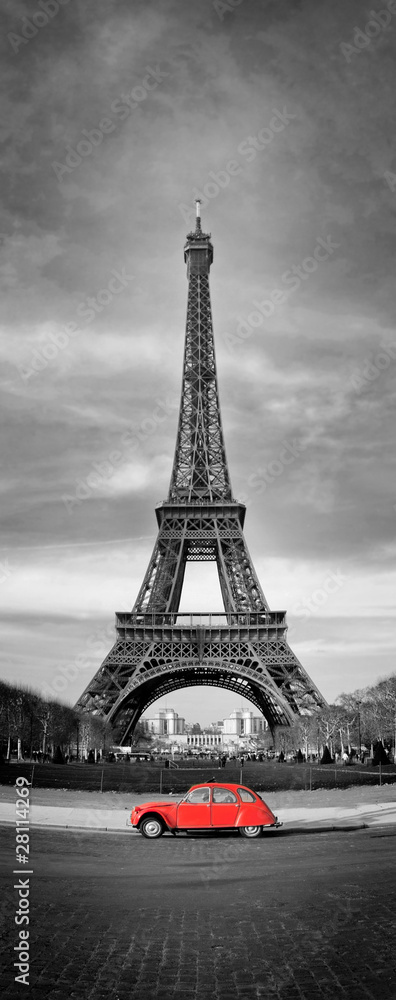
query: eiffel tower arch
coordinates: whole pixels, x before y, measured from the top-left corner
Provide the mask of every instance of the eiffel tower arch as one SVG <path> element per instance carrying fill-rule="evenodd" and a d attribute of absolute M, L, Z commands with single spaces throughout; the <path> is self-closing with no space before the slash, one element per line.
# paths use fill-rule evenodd
<path fill-rule="evenodd" d="M 184 251 L 188 282 L 188 300 L 181 400 L 175 454 L 168 498 L 156 508 L 158 535 L 148 567 L 131 613 L 116 613 L 116 639 L 112 648 L 76 704 L 77 709 L 92 712 L 121 727 L 123 743 L 129 739 L 141 714 L 157 699 L 177 689 L 199 685 L 222 687 L 244 696 L 262 712 L 272 730 L 278 725 L 291 725 L 299 715 L 308 715 L 326 702 L 287 643 L 286 611 L 270 611 L 243 536 L 245 505 L 233 498 L 225 450 L 219 400 L 208 273 L 214 257 L 211 235 L 201 231 L 200 202 L 196 200 L 196 229 L 187 235 Z M 224 613 L 179 613 L 186 561 L 216 561 L 224 607 Z"/>

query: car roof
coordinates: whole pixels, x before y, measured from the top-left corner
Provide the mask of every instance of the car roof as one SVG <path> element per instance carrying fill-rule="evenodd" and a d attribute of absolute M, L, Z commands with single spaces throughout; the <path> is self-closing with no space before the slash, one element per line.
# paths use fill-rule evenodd
<path fill-rule="evenodd" d="M 206 781 L 203 781 L 190 787 L 189 791 L 195 788 L 199 788 L 207 786 L 215 785 L 217 787 L 222 787 L 227 788 L 232 790 L 236 790 L 239 788 L 244 788 L 249 791 L 254 791 L 253 789 L 240 783 L 222 782 L 215 779 L 211 779 Z M 259 793 L 254 792 L 255 795 Z"/>

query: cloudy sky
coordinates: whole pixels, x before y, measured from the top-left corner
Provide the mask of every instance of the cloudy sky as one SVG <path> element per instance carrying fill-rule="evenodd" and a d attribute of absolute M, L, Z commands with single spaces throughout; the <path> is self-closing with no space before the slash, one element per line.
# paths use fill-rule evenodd
<path fill-rule="evenodd" d="M 2 147 L 1 294 L 1 676 L 46 691 L 63 689 L 60 698 L 73 704 L 113 643 L 114 611 L 132 608 L 156 537 L 155 505 L 167 495 L 177 427 L 187 288 L 182 248 L 195 195 L 203 196 L 203 227 L 212 233 L 215 251 L 211 285 L 223 421 L 234 493 L 247 504 L 246 539 L 271 608 L 288 610 L 291 645 L 327 700 L 375 682 L 395 669 L 396 492 L 394 447 L 396 344 L 394 325 L 396 219 L 395 82 L 396 9 L 374 21 L 369 11 L 387 8 L 373 0 L 251 0 L 190 4 L 177 0 L 70 0 L 51 4 L 47 23 L 44 2 L 13 0 L 3 5 L 1 143 Z M 219 719 L 237 706 L 235 696 L 203 688 L 178 692 L 167 701 L 190 721 Z M 182 609 L 222 610 L 214 566 L 188 566 Z"/>

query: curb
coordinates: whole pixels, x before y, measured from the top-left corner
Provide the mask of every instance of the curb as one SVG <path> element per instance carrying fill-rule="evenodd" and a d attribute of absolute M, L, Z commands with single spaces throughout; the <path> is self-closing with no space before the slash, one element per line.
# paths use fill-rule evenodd
<path fill-rule="evenodd" d="M 316 826 L 312 825 L 307 820 L 307 825 L 302 825 L 296 826 L 292 823 L 288 826 L 283 825 L 282 830 L 267 830 L 268 835 L 280 837 L 293 833 L 295 835 L 302 835 L 335 832 L 351 832 L 368 829 L 371 829 L 370 825 L 366 823 L 347 825 Z M 100 827 L 74 826 L 58 824 L 50 824 L 30 823 L 29 829 L 37 829 L 49 831 L 66 831 L 93 834 L 108 833 L 116 835 L 131 835 L 135 838 L 139 835 L 138 831 L 131 828 L 122 829 L 107 827 Z M 14 829 L 14 825 L 12 821 L 0 820 L 0 827 Z M 207 831 L 203 832 L 199 830 L 194 831 L 196 836 L 207 835 Z M 386 824 L 376 826 L 376 830 L 385 828 Z M 215 831 L 208 831 L 211 833 Z"/>

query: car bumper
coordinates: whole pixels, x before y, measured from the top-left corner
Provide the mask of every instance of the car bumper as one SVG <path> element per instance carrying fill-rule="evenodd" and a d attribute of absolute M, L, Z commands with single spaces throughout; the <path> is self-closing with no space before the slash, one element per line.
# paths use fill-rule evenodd
<path fill-rule="evenodd" d="M 264 825 L 263 829 L 271 829 L 278 828 L 283 826 L 283 822 L 279 820 L 277 816 L 274 816 L 274 820 L 272 823 L 268 823 Z"/>

